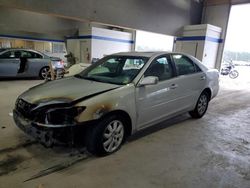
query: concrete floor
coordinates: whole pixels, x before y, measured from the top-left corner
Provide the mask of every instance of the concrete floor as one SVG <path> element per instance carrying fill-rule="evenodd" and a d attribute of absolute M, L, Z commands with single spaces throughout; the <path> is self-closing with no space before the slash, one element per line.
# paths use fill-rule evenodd
<path fill-rule="evenodd" d="M 4 81 L 0 82 L 0 188 L 23 187 L 27 188 L 42 187 L 46 188 L 63 187 L 131 187 L 186 187 L 231 187 L 250 188 L 250 91 L 249 86 L 241 88 L 232 89 L 232 85 L 238 85 L 225 77 L 221 79 L 224 85 L 219 94 L 210 104 L 207 114 L 202 119 L 196 120 L 192 119 L 186 114 L 162 123 L 137 134 L 116 153 L 110 156 L 99 158 L 94 157 L 76 149 L 58 147 L 47 149 L 31 140 L 15 126 L 10 114 L 16 98 L 20 93 L 28 88 L 41 82 L 32 80 Z"/>

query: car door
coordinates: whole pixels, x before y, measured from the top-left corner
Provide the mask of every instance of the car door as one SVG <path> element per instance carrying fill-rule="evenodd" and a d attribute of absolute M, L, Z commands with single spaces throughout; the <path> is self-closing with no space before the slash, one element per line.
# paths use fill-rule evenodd
<path fill-rule="evenodd" d="M 146 127 L 157 122 L 178 111 L 178 106 L 175 106 L 179 103 L 177 99 L 181 97 L 180 89 L 176 83 L 175 70 L 172 63 L 169 55 L 165 55 L 157 57 L 153 60 L 148 68 L 144 73 L 143 77 L 152 76 L 156 76 L 159 78 L 159 82 L 155 85 L 139 86 L 136 87 L 136 95 L 137 117 L 137 125 L 139 129 Z"/>
<path fill-rule="evenodd" d="M 48 61 L 44 60 L 42 55 L 32 51 L 24 50 L 20 50 L 21 56 L 21 63 L 24 63 L 24 67 L 23 71 L 20 71 L 18 75 L 18 76 L 22 77 L 29 76 L 38 76 L 39 74 L 40 69 L 45 66 L 48 66 Z"/>
<path fill-rule="evenodd" d="M 14 50 L 10 50 L 3 52 L 0 56 L 0 76 L 3 77 L 15 77 L 19 68 L 20 64 L 20 59 L 16 57 L 15 56 Z"/>
<path fill-rule="evenodd" d="M 172 58 L 175 65 L 177 74 L 176 83 L 180 89 L 183 94 L 182 98 L 178 101 L 182 104 L 182 110 L 186 110 L 184 109 L 190 110 L 194 107 L 197 101 L 199 96 L 204 88 L 204 87 L 206 83 L 206 74 L 188 57 L 182 54 L 172 54 Z"/>

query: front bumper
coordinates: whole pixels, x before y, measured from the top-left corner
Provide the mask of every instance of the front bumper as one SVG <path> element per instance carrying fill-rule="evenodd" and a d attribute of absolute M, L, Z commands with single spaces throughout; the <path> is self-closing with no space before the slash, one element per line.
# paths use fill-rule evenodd
<path fill-rule="evenodd" d="M 74 138 L 73 133 L 75 127 L 74 125 L 57 127 L 46 127 L 41 125 L 43 124 L 35 123 L 28 119 L 23 117 L 17 110 L 13 110 L 13 117 L 16 125 L 23 131 L 28 135 L 34 138 L 42 144 L 47 147 L 52 147 L 55 143 L 62 142 L 66 142 L 70 141 Z"/>

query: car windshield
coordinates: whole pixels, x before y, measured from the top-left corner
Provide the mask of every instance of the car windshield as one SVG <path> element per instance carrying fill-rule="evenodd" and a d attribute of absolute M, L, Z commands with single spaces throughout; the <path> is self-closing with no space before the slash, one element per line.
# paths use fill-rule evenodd
<path fill-rule="evenodd" d="M 145 57 L 129 56 L 108 56 L 103 58 L 97 62 L 93 65 L 89 67 L 82 72 L 74 76 L 76 77 L 84 79 L 92 80 L 100 82 L 116 84 L 120 85 L 124 85 L 130 83 L 138 74 L 149 58 Z"/>

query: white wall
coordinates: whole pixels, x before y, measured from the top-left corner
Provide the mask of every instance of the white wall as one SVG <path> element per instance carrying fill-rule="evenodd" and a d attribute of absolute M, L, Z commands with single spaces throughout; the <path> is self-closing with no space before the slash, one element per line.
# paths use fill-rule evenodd
<path fill-rule="evenodd" d="M 91 59 L 92 47 L 92 40 L 90 39 L 83 39 L 79 40 L 80 42 L 80 56 L 79 61 L 83 63 L 91 63 Z"/>
<path fill-rule="evenodd" d="M 91 57 L 94 58 L 101 58 L 105 55 L 108 55 L 113 53 L 122 52 L 127 52 L 132 50 L 132 43 L 129 43 L 129 41 L 132 41 L 132 33 L 117 31 L 100 28 L 92 27 L 92 37 L 94 37 L 90 40 L 92 41 L 91 46 L 92 51 L 91 53 Z"/>
<path fill-rule="evenodd" d="M 219 27 L 222 28 L 221 39 L 224 40 L 220 44 L 218 48 L 218 51 L 216 63 L 216 68 L 219 69 L 220 69 L 223 53 L 223 49 L 225 44 L 226 34 L 229 17 L 231 5 L 227 4 L 222 4 L 224 5 L 217 5 L 204 7 L 203 12 L 203 17 L 202 22 L 205 24 L 211 24 Z"/>
<path fill-rule="evenodd" d="M 218 51 L 221 32 L 221 28 L 206 24 L 203 24 L 199 25 L 195 25 L 185 26 L 184 29 L 183 33 L 183 37 L 177 38 L 176 44 L 175 47 L 175 51 L 179 52 L 183 52 L 194 56 L 200 60 L 205 65 L 210 68 L 216 68 L 216 62 Z"/>
<path fill-rule="evenodd" d="M 81 39 L 75 38 L 77 39 L 67 39 L 67 53 L 68 53 L 72 52 L 73 54 L 76 58 L 76 63 L 90 63 L 91 61 L 91 39 Z"/>
<path fill-rule="evenodd" d="M 70 52 L 74 54 L 74 55 L 77 59 L 77 62 L 81 61 L 80 60 L 80 44 L 78 39 L 68 39 L 67 42 L 67 47 L 66 45 L 67 51 L 69 54 Z"/>
<path fill-rule="evenodd" d="M 202 62 L 203 64 L 210 68 L 216 68 L 216 61 L 218 52 L 219 44 L 219 43 L 212 42 L 210 41 L 206 41 L 205 44 L 204 48 L 204 52 Z"/>
<path fill-rule="evenodd" d="M 195 57 L 201 61 L 203 60 L 204 52 L 205 41 L 201 40 L 202 41 L 184 41 L 186 42 L 180 41 L 176 41 L 175 46 L 175 50 L 173 51 L 177 52 L 180 52 L 189 54 Z"/>
<path fill-rule="evenodd" d="M 67 53 L 72 52 L 76 58 L 77 62 L 87 63 L 91 63 L 93 58 L 97 58 L 99 59 L 107 55 L 119 52 L 127 52 L 132 50 L 133 46 L 134 45 L 130 42 L 133 41 L 132 34 L 133 33 L 117 31 L 108 29 L 93 27 L 90 25 L 86 25 L 86 26 L 79 29 L 79 36 L 73 37 L 73 39 L 67 39 Z"/>
<path fill-rule="evenodd" d="M 136 37 L 135 50 L 138 51 L 172 51 L 173 49 L 174 37 L 172 36 L 155 33 L 137 30 L 136 33 Z"/>

